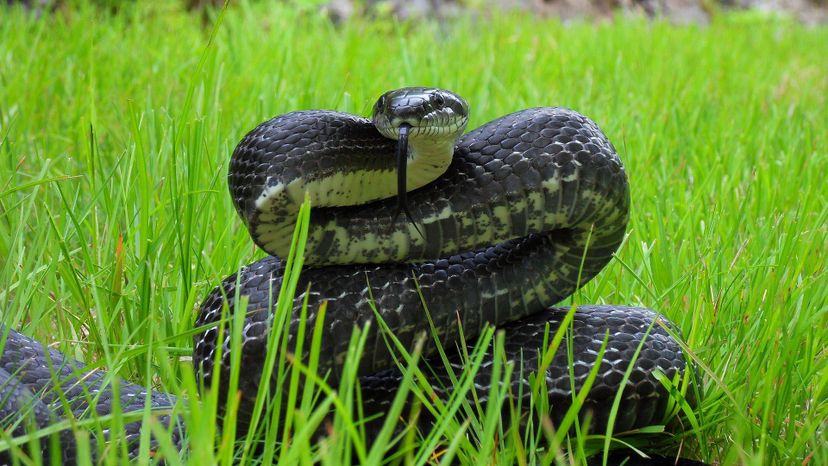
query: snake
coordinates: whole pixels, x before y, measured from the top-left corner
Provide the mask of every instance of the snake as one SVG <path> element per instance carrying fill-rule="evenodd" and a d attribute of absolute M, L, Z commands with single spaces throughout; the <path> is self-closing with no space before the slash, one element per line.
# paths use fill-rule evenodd
<path fill-rule="evenodd" d="M 634 306 L 578 303 L 573 294 L 607 266 L 625 239 L 630 213 L 630 192 L 626 171 L 614 147 L 594 121 L 576 111 L 559 107 L 529 108 L 505 115 L 466 133 L 470 106 L 459 94 L 440 88 L 411 87 L 387 91 L 375 102 L 372 118 L 328 110 L 302 110 L 279 115 L 254 127 L 237 145 L 229 162 L 228 182 L 233 204 L 255 244 L 269 254 L 220 282 L 203 301 L 194 325 L 201 330 L 194 338 L 193 364 L 205 387 L 218 390 L 222 400 L 236 397 L 239 432 L 245 432 L 255 414 L 257 396 L 264 386 L 273 394 L 286 389 L 284 376 L 269 368 L 268 350 L 277 326 L 284 335 L 277 351 L 292 364 L 315 368 L 317 379 L 335 388 L 356 368 L 364 415 L 381 417 L 390 410 L 405 372 L 399 366 L 400 348 L 421 351 L 431 397 L 448 400 L 471 355 L 479 355 L 471 391 L 483 405 L 505 395 L 525 406 L 538 404 L 538 381 L 550 421 L 557 426 L 576 401 L 589 418 L 588 431 L 628 431 L 663 422 L 671 407 L 670 389 L 661 381 L 687 377 L 689 367 L 677 327 L 652 309 Z M 9 328 L 1 327 L 5 342 L 0 359 L 0 425 L 12 438 L 68 418 L 111 413 L 116 402 L 122 412 L 175 406 L 176 398 L 92 369 Z M 302 267 L 282 323 L 274 310 L 286 274 L 299 212 L 307 201 L 312 206 L 307 222 Z M 69 429 L 58 431 L 59 458 L 72 463 L 77 449 Z M 124 427 L 130 457 L 137 455 L 142 425 L 138 420 Z M 173 442 L 182 442 L 187 434 L 175 416 L 163 411 L 159 420 L 174 429 Z M 496 378 L 504 363 L 515 367 L 506 381 Z M 92 436 L 93 446 L 109 441 L 107 429 Z M 361 351 L 354 355 L 354 329 L 359 329 Z M 549 344 L 560 331 L 566 340 L 554 348 Z M 229 393 L 235 363 L 238 381 Z M 482 346 L 475 343 L 482 334 L 491 336 Z M 493 327 L 502 339 L 491 338 Z M 573 305 L 558 305 L 569 297 Z"/>

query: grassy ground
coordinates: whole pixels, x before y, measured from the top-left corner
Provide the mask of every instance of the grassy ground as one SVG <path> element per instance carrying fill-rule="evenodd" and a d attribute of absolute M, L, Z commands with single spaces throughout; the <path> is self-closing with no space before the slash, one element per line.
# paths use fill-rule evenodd
<path fill-rule="evenodd" d="M 824 183 L 828 156 L 828 32 L 779 21 L 722 17 L 706 28 L 622 20 L 609 24 L 564 24 L 518 16 L 418 26 L 358 21 L 335 28 L 308 11 L 275 7 L 233 7 L 214 31 L 171 7 L 145 11 L 146 4 L 117 16 L 102 16 L 90 9 L 40 20 L 0 6 L 0 321 L 82 360 L 190 399 L 185 417 L 191 430 L 193 464 L 230 463 L 245 447 L 214 436 L 214 399 L 195 400 L 189 356 L 194 313 L 200 300 L 221 278 L 263 254 L 252 245 L 231 204 L 224 181 L 229 153 L 246 130 L 272 115 L 302 108 L 330 108 L 366 114 L 381 91 L 406 85 L 433 85 L 456 90 L 472 104 L 472 127 L 518 108 L 551 104 L 574 108 L 596 119 L 617 147 L 631 177 L 633 208 L 628 240 L 615 261 L 577 296 L 578 302 L 632 303 L 660 310 L 683 329 L 689 347 L 702 370 L 704 400 L 697 411 L 698 427 L 690 432 L 656 435 L 655 441 L 694 457 L 723 464 L 828 464 L 828 376 L 826 352 L 828 319 L 828 189 Z M 465 464 L 544 464 L 564 458 L 533 436 L 501 435 L 495 417 L 483 415 L 469 426 L 448 426 L 440 447 L 407 442 L 395 459 L 421 464 L 459 459 Z M 272 453 L 288 464 L 316 459 L 331 465 L 360 456 L 348 433 L 315 449 L 301 438 Z M 595 448 L 578 436 L 560 447 L 582 453 Z M 465 438 L 454 434 L 466 427 L 479 433 Z M 8 448 L 8 439 L 0 436 L 0 450 Z M 108 451 L 114 465 L 120 450 Z"/>

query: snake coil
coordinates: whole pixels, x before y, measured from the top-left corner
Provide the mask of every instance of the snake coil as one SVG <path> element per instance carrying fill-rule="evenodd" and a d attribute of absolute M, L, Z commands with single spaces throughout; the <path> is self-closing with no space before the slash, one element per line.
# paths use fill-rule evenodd
<path fill-rule="evenodd" d="M 457 347 L 494 325 L 504 332 L 505 359 L 515 364 L 509 392 L 529 405 L 534 397 L 529 375 L 542 367 L 551 420 L 559 423 L 595 365 L 600 364 L 581 411 L 591 413 L 590 431 L 606 430 L 616 393 L 623 391 L 613 428 L 617 432 L 661 422 L 668 413 L 669 395 L 654 373 L 662 372 L 669 380 L 686 372 L 683 350 L 670 334 L 675 327 L 649 309 L 610 305 L 582 305 L 571 315 L 568 308 L 553 307 L 595 276 L 608 263 L 624 238 L 629 212 L 629 191 L 626 174 L 613 146 L 593 121 L 574 111 L 561 108 L 533 108 L 506 115 L 463 135 L 469 113 L 466 101 L 450 91 L 431 88 L 404 88 L 385 93 L 376 103 L 372 120 L 345 113 L 325 111 L 288 112 L 263 123 L 248 133 L 233 152 L 228 177 L 231 196 L 254 241 L 272 255 L 251 264 L 224 280 L 203 302 L 196 324 L 208 329 L 195 337 L 194 363 L 208 387 L 216 375 L 224 398 L 230 373 L 230 332 L 219 333 L 225 303 L 232 314 L 238 296 L 247 296 L 240 359 L 243 369 L 238 380 L 239 422 L 244 431 L 260 387 L 268 339 L 273 323 L 272 302 L 283 280 L 284 263 L 299 206 L 307 192 L 313 206 L 302 274 L 297 287 L 287 344 L 290 352 L 298 348 L 298 326 L 303 301 L 308 301 L 306 328 L 313 328 L 321 303 L 327 302 L 318 370 L 334 386 L 340 378 L 354 327 L 370 324 L 359 367 L 364 415 L 386 412 L 402 377 L 376 321 L 379 317 L 408 348 L 434 325 L 436 339 L 448 350 L 448 365 L 431 361 L 433 393 L 444 398 L 451 394 L 452 372 L 462 371 L 466 363 Z M 84 366 L 9 329 L 0 361 L 0 423 L 14 436 L 22 435 L 32 420 L 35 427 L 47 427 L 71 412 L 78 417 L 112 412 L 112 380 L 100 371 L 85 372 Z M 175 398 L 126 383 L 118 383 L 121 411 L 142 410 L 147 398 L 154 407 L 172 407 Z M 473 381 L 477 399 L 488 403 L 494 357 L 489 347 Z M 568 338 L 544 363 L 545 345 L 568 318 Z M 60 432 L 61 456 L 71 463 L 75 454 L 72 434 Z M 131 456 L 137 454 L 140 423 L 126 425 Z M 306 332 L 299 358 L 307 358 L 312 332 Z M 271 390 L 281 390 L 274 371 Z M 432 357 L 437 351 L 429 345 L 423 356 Z M 63 390 L 69 405 L 62 404 L 59 392 Z M 165 415 L 164 424 L 177 421 Z"/>

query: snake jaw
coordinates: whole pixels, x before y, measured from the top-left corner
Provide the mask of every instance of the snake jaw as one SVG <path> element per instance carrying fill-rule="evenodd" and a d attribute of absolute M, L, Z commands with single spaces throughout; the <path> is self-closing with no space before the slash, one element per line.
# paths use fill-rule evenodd
<path fill-rule="evenodd" d="M 399 135 L 396 149 L 397 181 L 397 211 L 394 216 L 392 223 L 395 223 L 400 213 L 404 213 L 406 217 L 412 224 L 421 237 L 425 240 L 424 236 L 413 217 L 408 207 L 407 198 L 407 175 L 408 153 L 408 135 L 413 125 L 406 123 L 399 124 Z"/>

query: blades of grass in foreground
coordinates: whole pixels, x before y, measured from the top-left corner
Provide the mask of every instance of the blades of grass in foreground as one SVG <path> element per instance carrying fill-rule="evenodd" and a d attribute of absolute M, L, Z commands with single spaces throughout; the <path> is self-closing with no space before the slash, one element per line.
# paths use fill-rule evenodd
<path fill-rule="evenodd" d="M 608 343 L 609 333 L 607 332 L 596 356 L 596 359 L 579 391 L 574 390 L 574 373 L 572 369 L 574 366 L 571 362 L 572 354 L 571 349 L 568 353 L 570 360 L 570 380 L 573 381 L 573 401 L 571 406 L 567 411 L 562 421 L 556 427 L 556 436 L 553 445 L 560 445 L 566 435 L 568 435 L 570 426 L 575 422 L 594 382 L 599 371 L 601 362 Z M 624 383 L 620 386 L 624 387 Z M 624 391 L 621 389 L 619 393 Z"/>
<path fill-rule="evenodd" d="M 644 333 L 633 355 L 630 360 L 619 385 L 620 389 L 616 392 L 609 415 L 606 430 L 606 434 L 604 438 L 603 465 L 607 466 L 607 464 L 610 448 L 610 443 L 612 436 L 621 401 L 623 397 L 624 390 L 637 360 L 644 345 L 654 325 L 656 325 L 656 319 L 654 319 Z"/>
<path fill-rule="evenodd" d="M 429 376 L 418 367 L 416 359 L 396 337 L 375 308 L 374 310 L 375 317 L 383 337 L 398 368 L 406 375 L 411 372 L 415 383 L 411 388 L 412 393 L 438 422 L 429 429 L 427 436 L 415 457 L 415 464 L 425 464 L 445 433 L 450 431 L 457 432 L 461 429 L 465 431 L 454 417 L 461 407 L 468 405 L 468 395 L 474 388 L 474 377 L 481 365 L 486 354 L 485 349 L 492 340 L 493 329 L 489 328 L 479 337 L 474 355 L 475 359 L 467 362 L 466 370 L 449 392 L 449 398 L 444 402 L 434 393 Z M 382 429 L 392 431 L 397 420 L 386 419 Z M 394 403 L 401 403 L 407 398 L 407 394 L 396 393 Z M 466 449 L 472 449 L 467 439 L 462 441 Z M 440 347 L 439 339 L 434 342 Z"/>
<path fill-rule="evenodd" d="M 444 438 L 460 435 L 461 430 L 481 432 L 483 428 L 480 417 L 484 411 L 473 401 L 468 398 L 473 395 L 476 374 L 482 366 L 487 355 L 487 350 L 496 343 L 494 327 L 489 327 L 477 338 L 475 346 L 467 358 L 462 359 L 465 369 L 453 387 L 447 387 L 450 396 L 444 403 L 435 401 L 433 405 L 437 421 L 427 435 L 422 446 L 418 464 L 423 464 L 428 457 L 427 452 L 433 451 Z M 466 455 L 476 449 L 471 439 L 467 439 L 466 435 L 462 435 L 462 440 L 458 448 L 458 454 Z M 421 381 L 421 386 L 427 390 L 423 393 L 418 395 L 422 401 L 424 395 L 432 395 L 433 390 L 425 372 Z M 456 418 L 462 413 L 469 422 L 469 428 L 465 430 Z"/>
<path fill-rule="evenodd" d="M 411 368 L 416 366 L 420 359 L 424 343 L 426 339 L 424 335 L 416 341 L 406 368 L 402 372 L 403 378 L 393 401 L 386 414 L 387 420 L 383 425 L 374 442 L 369 452 L 367 459 L 367 464 L 379 464 L 388 452 L 388 446 L 392 437 L 395 433 L 398 421 L 407 402 L 410 390 L 414 384 L 413 382 L 414 372 Z"/>
<path fill-rule="evenodd" d="M 252 434 L 246 438 L 243 446 L 242 461 L 248 460 L 253 451 L 254 441 L 259 437 L 258 426 L 267 405 L 272 402 L 270 422 L 271 426 L 282 425 L 285 437 L 290 429 L 298 388 L 299 371 L 290 371 L 290 378 L 287 401 L 283 399 L 284 394 L 283 390 L 275 390 L 275 398 L 271 399 L 273 374 L 274 368 L 279 367 L 280 375 L 277 380 L 282 381 L 286 370 L 284 357 L 277 363 L 278 354 L 286 355 L 285 346 L 292 317 L 297 285 L 302 269 L 310 219 L 310 201 L 307 195 L 299 210 L 288 256 L 285 260 L 285 270 L 277 298 L 274 302 L 271 288 L 269 299 L 273 316 L 266 348 L 264 370 L 260 377 L 260 386 L 253 408 L 249 430 Z M 300 314 L 299 335 L 295 352 L 301 356 L 303 352 L 302 344 L 304 340 L 305 325 L 307 321 L 307 300 L 304 301 Z M 272 428 L 265 434 L 265 459 L 273 456 L 277 430 Z M 322 321 L 324 321 L 324 308 L 319 310 Z M 316 333 L 320 330 L 317 324 Z M 279 416 L 284 413 L 284 418 Z M 282 409 L 288 410 L 282 413 Z"/>
<path fill-rule="evenodd" d="M 456 393 L 455 386 L 468 387 L 473 403 L 464 402 L 466 393 L 461 394 L 455 399 L 459 402 L 454 407 L 449 399 L 445 405 L 436 404 L 438 411 L 441 406 L 449 410 L 441 412 L 443 417 L 449 412 L 456 413 L 455 409 L 462 408 L 470 422 L 471 430 L 481 431 L 481 426 L 477 420 L 484 414 L 484 409 L 478 395 L 476 386 L 473 381 L 477 373 L 477 369 L 472 369 L 480 366 L 486 353 L 485 348 L 489 347 L 491 337 L 486 337 L 486 332 L 475 340 L 475 360 L 469 356 L 468 344 L 463 325 L 458 314 L 457 321 L 458 339 L 455 350 L 459 350 L 461 359 L 465 362 L 467 369 L 463 380 L 459 380 L 444 348 L 439 336 L 439 332 L 435 325 L 416 275 L 412 274 L 419 298 L 429 325 L 433 343 L 440 360 L 442 367 L 438 369 L 444 372 L 448 377 L 449 386 L 441 387 L 448 393 Z M 456 421 L 443 426 L 447 429 L 451 425 L 457 427 Z M 431 436 L 432 441 L 436 441 L 439 436 Z M 471 385 L 467 385 L 468 380 L 472 381 Z M 455 414 L 451 414 L 450 418 L 454 418 Z M 425 385 L 430 382 L 424 380 Z M 433 391 L 429 385 L 429 391 Z"/>

